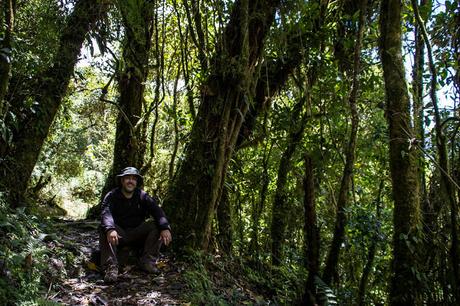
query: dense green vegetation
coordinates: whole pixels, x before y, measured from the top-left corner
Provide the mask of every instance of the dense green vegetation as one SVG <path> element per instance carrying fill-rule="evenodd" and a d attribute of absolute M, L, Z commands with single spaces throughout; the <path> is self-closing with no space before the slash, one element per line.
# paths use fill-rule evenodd
<path fill-rule="evenodd" d="M 254 304 L 270 301 L 282 305 L 338 304 L 343 305 L 454 305 L 460 303 L 460 256 L 459 235 L 460 159 L 458 106 L 460 95 L 460 2 L 451 0 L 311 1 L 239 0 L 235 1 L 59 0 L 2 0 L 0 13 L 0 304 L 45 303 L 45 294 L 57 275 L 43 275 L 51 252 L 69 265 L 75 260 L 67 248 L 47 249 L 41 233 L 52 233 L 54 216 L 74 219 L 97 218 L 100 199 L 114 184 L 114 175 L 126 166 L 138 166 L 145 178 L 144 190 L 159 197 L 172 224 L 175 254 L 190 264 L 184 274 L 184 298 L 195 304 L 240 304 L 250 295 Z M 35 264 L 26 264 L 31 253 Z"/>

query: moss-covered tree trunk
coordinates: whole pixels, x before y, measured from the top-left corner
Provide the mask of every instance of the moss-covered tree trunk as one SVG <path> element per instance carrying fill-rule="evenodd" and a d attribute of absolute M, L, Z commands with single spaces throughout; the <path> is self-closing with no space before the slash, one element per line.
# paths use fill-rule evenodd
<path fill-rule="evenodd" d="M 102 197 L 116 185 L 116 176 L 124 167 L 133 166 L 139 169 L 143 166 L 146 147 L 146 135 L 141 121 L 143 117 L 145 83 L 149 72 L 149 56 L 152 44 L 153 24 L 155 13 L 155 6 L 150 1 L 121 0 L 116 3 L 122 17 L 125 33 L 122 57 L 118 74 L 118 89 L 119 93 L 118 104 L 119 113 L 118 113 L 112 166 L 102 191 Z"/>
<path fill-rule="evenodd" d="M 97 1 L 91 0 L 80 0 L 75 3 L 73 11 L 69 17 L 60 37 L 59 47 L 54 60 L 50 67 L 34 79 L 34 84 L 33 96 L 27 97 L 30 101 L 35 101 L 32 107 L 24 113 L 19 105 L 12 105 L 12 111 L 17 112 L 16 116 L 19 120 L 18 127 L 14 134 L 13 145 L 8 148 L 0 160 L 0 169 L 2 173 L 0 180 L 0 188 L 8 190 L 12 206 L 22 205 L 22 199 L 26 191 L 27 185 L 43 144 L 48 134 L 49 129 L 65 94 L 81 49 L 85 36 L 94 24 L 104 12 L 106 7 L 106 0 Z"/>
<path fill-rule="evenodd" d="M 266 36 L 274 18 L 279 1 L 258 0 L 258 1 L 241 0 L 234 3 L 229 22 L 219 43 L 210 72 L 210 76 L 203 86 L 202 100 L 191 132 L 190 139 L 185 149 L 184 158 L 177 170 L 164 205 L 166 211 L 172 222 L 178 246 L 184 248 L 207 249 L 211 232 L 211 226 L 217 205 L 221 196 L 228 163 L 232 155 L 240 129 L 252 99 L 256 68 L 262 52 Z"/>
<path fill-rule="evenodd" d="M 410 120 L 410 110 L 408 90 L 406 84 L 402 54 L 401 27 L 401 15 L 402 3 L 398 0 L 383 0 L 381 4 L 380 29 L 381 33 L 380 50 L 384 75 L 386 98 L 386 117 L 388 121 L 389 130 L 390 167 L 393 190 L 394 207 L 393 220 L 394 225 L 392 275 L 391 281 L 390 300 L 390 305 L 420 305 L 421 301 L 420 286 L 416 276 L 419 271 L 417 256 L 418 238 L 420 223 L 420 206 L 418 166 L 417 154 L 414 147 L 409 145 L 413 135 Z"/>

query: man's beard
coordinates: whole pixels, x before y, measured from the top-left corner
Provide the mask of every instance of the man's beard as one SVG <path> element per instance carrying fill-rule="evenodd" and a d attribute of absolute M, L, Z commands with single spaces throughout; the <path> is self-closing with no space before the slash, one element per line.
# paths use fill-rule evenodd
<path fill-rule="evenodd" d="M 128 186 L 124 186 L 123 189 L 126 193 L 131 194 L 133 193 L 136 187 L 132 185 Z"/>

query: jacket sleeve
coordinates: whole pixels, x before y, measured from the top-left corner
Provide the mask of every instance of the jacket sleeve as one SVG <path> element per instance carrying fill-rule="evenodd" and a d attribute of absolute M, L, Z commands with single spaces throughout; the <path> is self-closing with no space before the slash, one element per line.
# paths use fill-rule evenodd
<path fill-rule="evenodd" d="M 112 206 L 113 194 L 114 193 L 110 192 L 104 197 L 102 204 L 101 217 L 101 227 L 104 232 L 106 232 L 111 229 L 115 229 L 115 224 L 112 213 L 111 208 Z"/>
<path fill-rule="evenodd" d="M 152 216 L 153 216 L 157 223 L 160 230 L 164 230 L 166 229 L 171 230 L 170 225 L 163 210 L 158 206 L 157 201 L 156 199 L 147 194 L 146 195 L 145 200 L 148 213 Z"/>

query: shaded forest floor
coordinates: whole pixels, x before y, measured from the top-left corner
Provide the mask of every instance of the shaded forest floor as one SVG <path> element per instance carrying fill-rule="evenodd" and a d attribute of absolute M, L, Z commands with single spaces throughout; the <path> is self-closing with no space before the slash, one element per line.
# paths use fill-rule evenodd
<path fill-rule="evenodd" d="M 48 288 L 44 300 L 52 303 L 68 305 L 275 305 L 279 303 L 273 301 L 270 292 L 249 280 L 241 265 L 231 260 L 225 261 L 218 256 L 210 256 L 199 255 L 189 258 L 186 263 L 174 260 L 172 254 L 161 254 L 158 265 L 161 273 L 157 275 L 148 274 L 140 269 L 135 262 L 135 256 L 127 250 L 119 250 L 121 264 L 118 282 L 109 285 L 104 283 L 102 274 L 96 265 L 95 253 L 98 249 L 97 227 L 100 222 L 92 221 L 52 221 L 53 233 L 43 234 L 40 238 L 52 255 L 49 259 L 43 272 L 42 279 Z"/>
<path fill-rule="evenodd" d="M 168 256 L 161 256 L 158 265 L 162 274 L 158 275 L 148 274 L 140 270 L 135 263 L 130 262 L 129 253 L 124 255 L 118 281 L 114 284 L 106 285 L 103 280 L 103 275 L 95 264 L 94 255 L 98 248 L 97 228 L 98 222 L 61 222 L 56 224 L 57 230 L 54 237 L 47 238 L 48 247 L 53 248 L 57 244 L 62 244 L 77 256 L 72 265 L 65 267 L 67 271 L 66 276 L 57 283 L 50 283 L 50 288 L 47 296 L 49 300 L 68 305 L 188 305 L 180 297 L 184 286 L 181 276 L 182 267 L 176 266 Z M 59 271 L 63 266 L 62 259 L 53 257 L 50 261 L 50 268 Z"/>
<path fill-rule="evenodd" d="M 137 267 L 136 256 L 122 249 L 118 250 L 121 267 L 118 283 L 109 285 L 104 283 L 102 273 L 98 270 L 96 256 L 98 248 L 98 239 L 97 228 L 100 221 L 69 221 L 53 218 L 53 213 L 42 213 L 36 214 L 21 208 L 13 210 L 4 205 L 0 195 L 0 305 L 176 305 L 293 305 L 304 287 L 305 271 L 283 267 L 277 268 L 267 265 L 263 259 L 255 261 L 243 256 L 225 256 L 216 250 L 215 253 L 193 252 L 178 260 L 166 247 L 159 259 L 158 267 L 162 273 L 158 275 L 147 274 Z M 235 253 L 242 254 L 239 248 L 248 247 L 243 245 L 234 245 Z"/>

